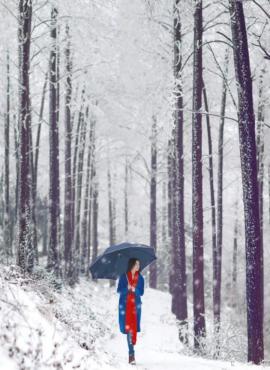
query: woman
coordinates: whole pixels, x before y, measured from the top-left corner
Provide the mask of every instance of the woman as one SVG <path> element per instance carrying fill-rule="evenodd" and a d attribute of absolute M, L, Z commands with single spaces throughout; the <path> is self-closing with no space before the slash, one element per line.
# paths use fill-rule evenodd
<path fill-rule="evenodd" d="M 122 274 L 119 279 L 117 291 L 120 295 L 119 302 L 119 322 L 120 330 L 123 334 L 127 334 L 127 339 L 129 351 L 129 363 L 135 364 L 135 355 L 134 346 L 136 343 L 137 336 L 137 332 L 141 331 L 140 325 L 141 315 L 141 303 L 142 305 L 141 297 L 144 293 L 144 279 L 140 271 L 140 261 L 135 258 L 130 258 L 128 264 L 127 272 Z"/>

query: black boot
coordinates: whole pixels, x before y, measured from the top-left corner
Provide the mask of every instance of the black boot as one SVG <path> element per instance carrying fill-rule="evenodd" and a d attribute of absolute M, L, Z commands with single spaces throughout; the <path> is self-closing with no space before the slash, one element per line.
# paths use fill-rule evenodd
<path fill-rule="evenodd" d="M 134 364 L 135 365 L 136 364 L 135 359 L 135 355 L 133 354 L 129 354 L 129 362 L 130 364 Z"/>

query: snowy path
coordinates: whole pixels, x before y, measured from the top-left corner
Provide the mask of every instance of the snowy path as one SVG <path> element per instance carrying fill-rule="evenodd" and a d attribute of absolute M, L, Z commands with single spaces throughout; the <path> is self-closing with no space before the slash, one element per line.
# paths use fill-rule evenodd
<path fill-rule="evenodd" d="M 137 343 L 135 346 L 135 355 L 137 365 L 132 367 L 143 370 L 176 370 L 180 369 L 189 370 L 204 370 L 250 369 L 254 366 L 222 361 L 206 360 L 189 356 L 183 356 L 180 352 L 181 348 L 177 336 L 177 329 L 174 322 L 174 316 L 170 314 L 170 306 L 171 302 L 169 294 L 151 289 L 146 287 L 142 302 L 141 332 L 137 334 Z M 128 363 L 128 349 L 126 336 L 119 331 L 118 322 L 118 294 L 108 288 L 106 300 L 108 303 L 106 314 L 111 323 L 114 333 L 112 338 L 104 342 L 104 348 L 113 357 L 112 364 L 118 369 L 127 369 L 132 368 Z M 110 298 L 110 291 L 112 295 Z M 269 369 L 270 367 L 263 367 Z"/>
<path fill-rule="evenodd" d="M 130 369 L 149 370 L 227 370 L 231 369 L 242 370 L 259 368 L 254 366 L 221 361 L 207 360 L 181 354 L 181 346 L 177 338 L 177 332 L 174 315 L 170 313 L 171 298 L 170 294 L 146 288 L 142 301 L 141 331 L 137 336 L 137 343 L 135 347 L 136 366 L 128 365 L 128 349 L 126 336 L 119 331 L 118 320 L 118 304 L 119 296 L 116 291 L 116 287 L 110 288 L 108 281 L 100 281 L 96 283 L 82 279 L 74 289 L 63 287 L 62 293 L 53 292 L 46 282 L 40 281 L 32 283 L 25 283 L 16 275 L 7 277 L 7 273 L 0 270 L 0 286 L 2 294 L 0 305 L 0 327 L 1 331 L 0 340 L 0 370 L 15 370 L 20 369 L 23 362 L 29 370 L 46 370 L 50 369 L 73 370 L 126 370 Z M 263 368 L 270 370 L 269 366 Z"/>

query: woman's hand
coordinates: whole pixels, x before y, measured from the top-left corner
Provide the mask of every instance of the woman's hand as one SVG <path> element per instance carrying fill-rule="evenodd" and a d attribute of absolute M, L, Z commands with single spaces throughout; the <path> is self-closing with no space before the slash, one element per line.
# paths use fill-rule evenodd
<path fill-rule="evenodd" d="M 135 288 L 129 284 L 128 285 L 128 289 L 129 291 L 132 290 L 130 291 L 135 292 Z"/>

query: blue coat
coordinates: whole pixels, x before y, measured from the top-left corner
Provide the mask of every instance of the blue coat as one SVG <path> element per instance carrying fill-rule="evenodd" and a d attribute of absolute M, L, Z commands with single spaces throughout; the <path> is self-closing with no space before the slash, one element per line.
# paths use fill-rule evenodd
<path fill-rule="evenodd" d="M 128 289 L 128 282 L 126 273 L 124 273 L 120 276 L 117 289 L 117 293 L 120 293 L 118 310 L 119 324 L 120 330 L 123 334 L 127 334 L 125 330 L 126 308 L 126 304 Z M 144 279 L 140 272 L 136 288 L 135 289 L 135 299 L 137 319 L 137 332 L 141 331 L 140 325 L 141 317 L 141 303 L 142 305 L 141 297 L 144 293 Z"/>

